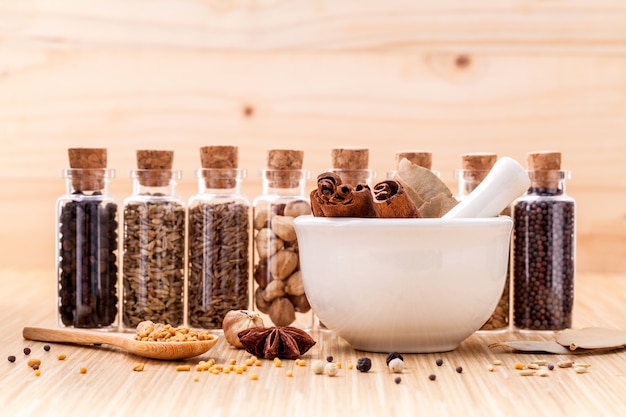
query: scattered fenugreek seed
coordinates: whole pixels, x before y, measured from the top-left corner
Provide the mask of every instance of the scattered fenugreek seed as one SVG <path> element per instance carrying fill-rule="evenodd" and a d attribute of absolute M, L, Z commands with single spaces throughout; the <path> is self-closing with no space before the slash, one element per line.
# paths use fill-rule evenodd
<path fill-rule="evenodd" d="M 337 362 L 336 364 L 339 369 L 343 368 L 342 367 L 342 362 Z"/>
<path fill-rule="evenodd" d="M 428 376 L 429 380 L 434 381 L 436 380 L 436 376 L 435 374 L 431 374 Z"/>
<path fill-rule="evenodd" d="M 276 357 L 276 359 L 275 357 L 273 361 L 275 366 L 276 368 L 277 366 L 277 368 L 282 366 L 282 362 L 280 358 Z"/>
<path fill-rule="evenodd" d="M 64 354 L 58 354 L 57 357 L 58 360 L 62 360 L 61 361 L 66 359 L 68 357 Z"/>
<path fill-rule="evenodd" d="M 230 365 L 235 365 L 236 363 L 236 359 L 230 359 L 229 362 Z"/>
<path fill-rule="evenodd" d="M 514 364 L 514 368 L 517 370 L 521 370 L 524 369 L 524 364 L 521 363 L 521 362 L 517 362 Z"/>
<path fill-rule="evenodd" d="M 305 367 L 307 363 L 306 360 L 300 360 L 299 365 L 299 366 L 304 367 Z"/>
<path fill-rule="evenodd" d="M 260 366 L 262 365 L 262 361 L 258 359 L 256 359 L 254 363 L 255 366 Z"/>
<path fill-rule="evenodd" d="M 356 368 L 361 372 L 368 372 L 371 368 L 371 359 L 367 357 L 362 357 L 358 359 Z"/>
<path fill-rule="evenodd" d="M 140 372 L 144 370 L 144 364 L 142 363 L 137 363 L 133 366 L 132 370 L 136 372 Z"/>
<path fill-rule="evenodd" d="M 394 358 L 388 362 L 388 366 L 391 371 L 395 373 L 400 373 L 403 371 L 404 367 L 404 361 L 398 357 L 397 357 L 395 358 Z"/>
<path fill-rule="evenodd" d="M 41 360 L 39 359 L 29 359 L 27 363 L 29 367 L 31 367 L 35 365 L 39 365 L 41 364 Z"/>
<path fill-rule="evenodd" d="M 293 376 L 293 372 L 290 370 L 289 369 L 286 373 L 287 378 L 288 377 L 292 377 Z"/>
<path fill-rule="evenodd" d="M 436 365 L 438 366 L 442 366 L 443 364 L 443 360 L 440 358 L 439 357 L 436 361 Z"/>
<path fill-rule="evenodd" d="M 401 380 L 401 377 L 398 376 L 394 378 L 394 382 L 397 384 L 400 384 Z"/>
<path fill-rule="evenodd" d="M 14 363 L 16 361 L 16 357 L 13 355 L 9 355 L 8 357 L 8 361 L 12 363 Z"/>
<path fill-rule="evenodd" d="M 348 364 L 348 369 L 351 370 L 353 369 L 354 365 L 351 363 Z"/>
<path fill-rule="evenodd" d="M 195 382 L 199 382 L 199 378 L 198 377 L 194 377 L 193 381 Z"/>
<path fill-rule="evenodd" d="M 253 380 L 258 380 L 258 375 L 255 373 L 251 373 L 250 375 L 250 379 Z"/>
<path fill-rule="evenodd" d="M 25 347 L 23 350 L 23 352 L 25 355 L 29 355 L 31 353 L 31 349 L 29 347 Z"/>
<path fill-rule="evenodd" d="M 87 368 L 85 367 L 80 367 L 79 369 L 79 373 L 84 374 L 88 373 L 87 372 Z"/>
<path fill-rule="evenodd" d="M 460 374 L 461 373 L 463 372 L 463 368 L 461 366 L 457 366 L 456 368 L 456 372 Z"/>
<path fill-rule="evenodd" d="M 48 346 L 47 344 L 43 346 L 43 349 L 46 351 L 50 351 L 51 348 L 49 344 Z"/>
<path fill-rule="evenodd" d="M 41 375 L 41 371 L 38 369 L 34 371 L 34 375 L 36 376 L 40 376 Z"/>
<path fill-rule="evenodd" d="M 336 375 L 337 375 L 339 369 L 337 365 L 338 364 L 336 364 L 332 362 L 328 362 L 325 366 L 324 372 L 329 376 L 332 377 Z"/>
<path fill-rule="evenodd" d="M 248 366 L 250 366 L 254 365 L 254 360 L 251 358 L 247 359 L 244 363 Z"/>
<path fill-rule="evenodd" d="M 190 365 L 178 365 L 180 366 L 176 366 L 176 371 L 179 372 L 187 372 L 191 370 L 191 369 Z"/>

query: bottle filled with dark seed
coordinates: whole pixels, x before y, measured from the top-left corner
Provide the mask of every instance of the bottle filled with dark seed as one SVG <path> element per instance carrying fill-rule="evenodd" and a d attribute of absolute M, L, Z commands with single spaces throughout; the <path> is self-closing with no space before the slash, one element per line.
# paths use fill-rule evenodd
<path fill-rule="evenodd" d="M 293 220 L 300 215 L 311 214 L 310 199 L 305 193 L 305 187 L 308 171 L 302 169 L 303 152 L 299 150 L 283 149 L 273 149 L 267 153 L 267 169 L 262 170 L 263 193 L 255 198 L 253 204 L 254 218 L 253 222 L 254 234 L 254 307 L 262 316 L 265 322 L 278 326 L 292 326 L 302 329 L 312 329 L 314 320 L 310 304 L 304 290 L 299 259 L 299 248 Z"/>
<path fill-rule="evenodd" d="M 110 330 L 115 330 L 118 324 L 117 318 L 118 308 L 118 205 L 115 199 L 108 194 L 109 181 L 114 175 L 114 171 L 106 168 L 107 160 L 106 149 L 69 148 L 70 168 L 63 171 L 67 184 L 67 193 L 58 199 L 56 207 L 57 227 L 56 226 L 58 319 L 58 326 Z"/>
<path fill-rule="evenodd" d="M 172 169 L 173 152 L 157 150 L 138 150 L 137 155 L 138 169 L 132 171 L 133 187 L 133 194 L 124 200 L 123 229 L 123 288 L 122 319 L 125 330 L 134 331 L 139 323 L 146 320 L 177 326 L 184 324 L 185 203 L 176 195 L 176 183 L 181 177 L 181 172 Z"/>
<path fill-rule="evenodd" d="M 455 176 L 458 182 L 458 190 L 456 198 L 459 202 L 467 197 L 486 177 L 497 160 L 497 155 L 493 153 L 469 153 L 461 155 L 462 169 L 455 170 Z M 509 326 L 510 304 L 510 267 L 506 272 L 506 278 L 501 297 L 492 314 L 488 320 L 481 326 L 480 331 L 503 331 L 507 330 Z M 501 214 L 507 216 L 511 216 L 511 210 L 508 206 Z"/>
<path fill-rule="evenodd" d="M 514 326 L 521 330 L 559 330 L 571 327 L 574 299 L 575 249 L 575 201 L 565 192 L 565 182 L 569 177 L 569 172 L 560 170 L 561 154 L 557 152 L 538 152 L 528 154 L 528 163 L 531 186 L 526 194 L 514 202 L 513 209 L 514 222 L 513 241 L 513 314 Z"/>
<path fill-rule="evenodd" d="M 188 277 L 187 284 L 188 306 L 187 313 L 188 325 L 192 327 L 217 330 L 222 329 L 223 318 L 229 310 L 248 310 L 250 302 L 249 281 L 250 249 L 250 202 L 240 192 L 240 183 L 246 172 L 238 168 L 238 149 L 234 146 L 207 146 L 200 149 L 202 168 L 196 171 L 198 182 L 198 193 L 190 198 L 188 205 Z"/>

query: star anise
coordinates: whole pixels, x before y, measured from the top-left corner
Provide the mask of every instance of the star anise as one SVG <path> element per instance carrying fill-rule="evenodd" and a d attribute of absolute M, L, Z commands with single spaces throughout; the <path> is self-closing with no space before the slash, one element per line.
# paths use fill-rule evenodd
<path fill-rule="evenodd" d="M 258 357 L 268 359 L 273 359 L 277 357 L 284 359 L 296 359 L 309 350 L 316 342 L 307 333 L 300 329 L 288 325 L 283 327 L 255 327 L 246 329 L 238 333 L 239 338 L 247 352 Z"/>

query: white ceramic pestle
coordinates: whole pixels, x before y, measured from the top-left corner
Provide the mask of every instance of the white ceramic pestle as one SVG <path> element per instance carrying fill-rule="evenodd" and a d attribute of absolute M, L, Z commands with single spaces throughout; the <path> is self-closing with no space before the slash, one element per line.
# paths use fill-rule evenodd
<path fill-rule="evenodd" d="M 530 186 L 530 180 L 527 172 L 518 162 L 509 157 L 501 157 L 496 162 L 488 174 L 480 184 L 465 198 L 443 216 L 443 218 L 476 218 L 493 217 L 497 216 L 514 200 L 527 191 Z"/>

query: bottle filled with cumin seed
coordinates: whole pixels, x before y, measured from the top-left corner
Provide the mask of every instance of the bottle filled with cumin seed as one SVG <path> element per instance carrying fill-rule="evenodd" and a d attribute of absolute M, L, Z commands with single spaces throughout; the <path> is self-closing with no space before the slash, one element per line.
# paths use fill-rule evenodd
<path fill-rule="evenodd" d="M 254 308 L 261 313 L 268 326 L 267 318 L 276 326 L 292 326 L 309 330 L 313 325 L 313 314 L 304 290 L 299 263 L 299 250 L 293 220 L 300 215 L 311 214 L 310 199 L 305 193 L 305 185 L 309 172 L 302 169 L 303 151 L 276 149 L 268 151 L 267 168 L 262 171 L 263 193 L 253 201 L 254 251 Z"/>
<path fill-rule="evenodd" d="M 247 198 L 240 193 L 240 186 L 246 172 L 238 167 L 238 148 L 234 146 L 207 146 L 200 149 L 202 168 L 196 171 L 198 182 L 198 193 L 190 198 L 188 204 L 188 238 L 187 321 L 189 326 L 197 328 L 221 330 L 224 317 L 229 310 L 245 310 L 249 308 L 250 300 L 249 284 L 250 230 L 250 204 Z"/>
<path fill-rule="evenodd" d="M 108 192 L 109 180 L 114 177 L 114 171 L 107 168 L 107 150 L 99 148 L 72 148 L 68 150 L 70 164 L 70 168 L 63 171 L 67 186 L 67 193 L 57 199 L 56 208 L 57 225 L 56 232 L 58 325 L 68 327 L 115 330 L 118 324 L 118 203 Z"/>
<path fill-rule="evenodd" d="M 470 153 L 461 155 L 461 164 L 462 168 L 455 171 L 455 178 L 457 179 L 458 189 L 456 199 L 460 201 L 468 196 L 485 178 L 497 160 L 497 155 L 492 153 Z M 483 324 L 479 330 L 484 331 L 505 331 L 509 328 L 510 314 L 510 268 L 508 268 L 506 274 L 506 279 L 501 297 L 494 311 L 488 320 Z M 511 216 L 511 210 L 508 206 L 501 214 L 507 216 Z"/>
<path fill-rule="evenodd" d="M 137 155 L 138 169 L 130 171 L 133 182 L 133 194 L 124 200 L 123 231 L 123 294 L 122 315 L 123 325 L 126 330 L 134 331 L 139 323 L 146 320 L 178 326 L 184 324 L 185 209 L 185 204 L 176 194 L 177 181 L 181 178 L 181 172 L 173 169 L 173 152 L 160 150 L 138 150 Z"/>
<path fill-rule="evenodd" d="M 561 153 L 547 151 L 528 153 L 528 167 L 531 186 L 527 193 L 515 201 L 513 205 L 514 226 L 513 231 L 513 324 L 516 329 L 533 331 L 542 330 L 551 331 L 571 328 L 574 299 L 575 249 L 575 201 L 565 192 L 565 181 L 570 178 L 570 172 L 561 170 Z"/>

